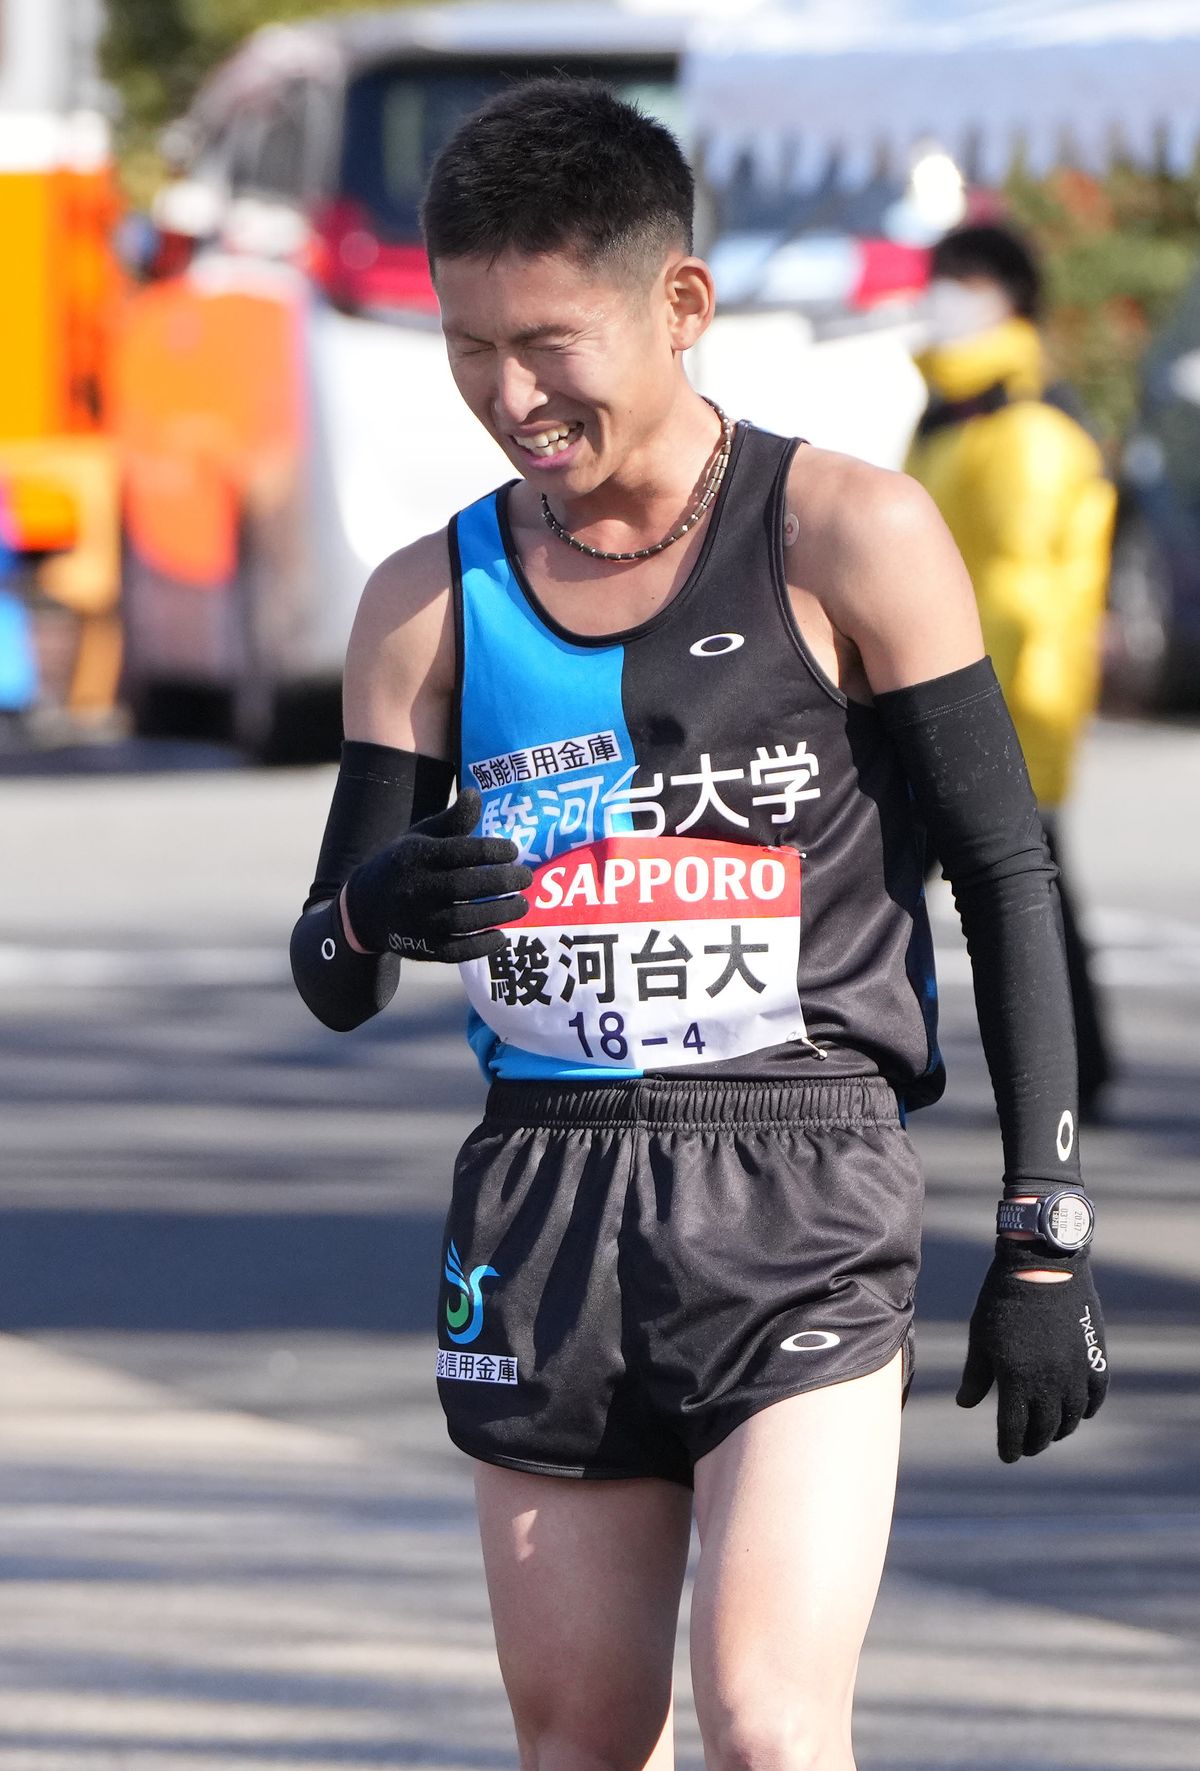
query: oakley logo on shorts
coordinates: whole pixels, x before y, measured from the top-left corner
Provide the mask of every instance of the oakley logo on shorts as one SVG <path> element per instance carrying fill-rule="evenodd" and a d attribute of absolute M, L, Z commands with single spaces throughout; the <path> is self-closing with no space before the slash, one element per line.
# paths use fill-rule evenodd
<path fill-rule="evenodd" d="M 481 1287 L 484 1279 L 501 1276 L 495 1268 L 487 1264 L 476 1266 L 468 1276 L 464 1271 L 456 1246 L 452 1240 L 444 1269 L 445 1278 L 459 1295 L 447 1301 L 445 1311 L 446 1321 L 450 1339 L 459 1346 L 473 1342 L 481 1332 L 484 1303 Z"/>
<path fill-rule="evenodd" d="M 815 1330 L 800 1331 L 788 1337 L 779 1344 L 782 1350 L 796 1353 L 821 1351 L 831 1349 L 841 1343 L 841 1337 L 834 1332 Z"/>

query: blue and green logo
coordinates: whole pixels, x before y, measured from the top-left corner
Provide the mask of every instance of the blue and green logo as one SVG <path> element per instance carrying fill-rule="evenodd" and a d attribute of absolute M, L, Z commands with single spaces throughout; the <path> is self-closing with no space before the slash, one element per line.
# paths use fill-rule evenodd
<path fill-rule="evenodd" d="M 498 1271 L 488 1263 L 475 1267 L 469 1275 L 465 1274 L 456 1246 L 452 1240 L 444 1269 L 446 1279 L 459 1295 L 446 1303 L 446 1318 L 450 1338 L 456 1345 L 465 1345 L 475 1340 L 481 1332 L 484 1301 L 481 1290 L 482 1282 L 489 1277 L 500 1277 Z"/>

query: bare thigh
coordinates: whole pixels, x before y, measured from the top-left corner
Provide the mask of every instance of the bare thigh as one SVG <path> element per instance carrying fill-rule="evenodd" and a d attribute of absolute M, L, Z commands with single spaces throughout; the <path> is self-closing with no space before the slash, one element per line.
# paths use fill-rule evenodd
<path fill-rule="evenodd" d="M 674 1644 L 690 1534 L 691 1495 L 679 1485 L 657 1480 L 591 1481 L 529 1475 L 477 1462 L 475 1469 L 477 1507 L 499 1660 L 526 1771 L 668 1770 L 671 1763 L 670 1719 Z"/>
<path fill-rule="evenodd" d="M 876 1598 L 891 1523 L 899 1442 L 900 1356 L 881 1372 L 773 1404 L 742 1425 L 696 1466 L 696 1512 L 702 1546 L 692 1607 L 693 1684 L 709 1770 L 751 1766 L 768 1771 L 852 1771 L 850 1708 L 861 1646 Z"/>

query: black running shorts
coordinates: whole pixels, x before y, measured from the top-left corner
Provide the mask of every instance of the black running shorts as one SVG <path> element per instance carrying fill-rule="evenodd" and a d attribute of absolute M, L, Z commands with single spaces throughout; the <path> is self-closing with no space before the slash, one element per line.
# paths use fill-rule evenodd
<path fill-rule="evenodd" d="M 438 1315 L 438 1380 L 452 1441 L 477 1459 L 531 1472 L 595 1478 L 660 1477 L 691 1485 L 693 1464 L 752 1414 L 779 1399 L 876 1371 L 909 1346 L 924 1186 L 889 1084 L 867 1077 L 804 1084 L 670 1080 L 601 1085 L 498 1083 L 457 1161 L 446 1234 Z"/>

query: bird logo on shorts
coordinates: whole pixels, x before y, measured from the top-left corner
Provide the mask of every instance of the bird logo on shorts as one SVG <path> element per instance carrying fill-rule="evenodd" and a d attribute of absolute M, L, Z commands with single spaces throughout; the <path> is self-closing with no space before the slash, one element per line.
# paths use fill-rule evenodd
<path fill-rule="evenodd" d="M 455 1243 L 451 1241 L 444 1271 L 446 1279 L 461 1295 L 446 1304 L 446 1318 L 450 1338 L 456 1345 L 465 1345 L 475 1340 L 481 1331 L 484 1301 L 481 1290 L 482 1282 L 489 1277 L 501 1277 L 492 1265 L 485 1264 L 475 1267 L 468 1276 L 464 1271 Z"/>

